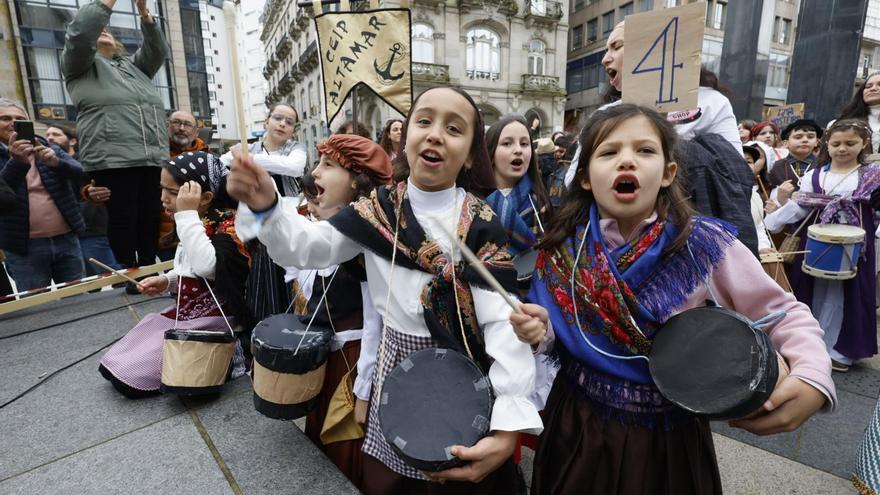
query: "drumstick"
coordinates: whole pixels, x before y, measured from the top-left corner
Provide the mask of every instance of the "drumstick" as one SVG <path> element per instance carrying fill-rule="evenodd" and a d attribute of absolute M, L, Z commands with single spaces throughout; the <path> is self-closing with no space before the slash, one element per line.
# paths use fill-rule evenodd
<path fill-rule="evenodd" d="M 777 254 L 783 255 L 802 254 L 806 254 L 812 252 L 809 250 L 805 250 L 801 251 L 794 251 L 784 252 L 780 252 Z"/>
<path fill-rule="evenodd" d="M 482 263 L 469 248 L 460 241 L 457 236 L 453 235 L 441 226 L 445 232 L 458 246 L 462 253 L 469 263 L 483 279 L 489 285 L 497 292 L 498 292 L 515 313 L 522 313 L 522 312 L 508 293 L 491 273 L 485 267 Z"/>
<path fill-rule="evenodd" d="M 139 282 L 133 278 L 119 271 L 112 268 L 93 258 L 89 258 L 88 261 L 104 269 L 122 277 L 138 286 Z"/>

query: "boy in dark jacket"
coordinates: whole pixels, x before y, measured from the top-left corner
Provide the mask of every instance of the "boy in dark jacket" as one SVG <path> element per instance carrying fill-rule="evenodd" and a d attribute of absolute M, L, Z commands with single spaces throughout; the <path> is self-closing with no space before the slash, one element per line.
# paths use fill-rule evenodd
<path fill-rule="evenodd" d="M 17 139 L 13 124 L 17 120 L 27 120 L 28 116 L 21 105 L 11 100 L 0 99 L 0 175 L 14 192 L 16 200 L 16 208 L 8 213 L 0 216 L 0 248 L 6 252 L 6 265 L 19 291 L 48 286 L 51 280 L 62 282 L 83 278 L 83 264 L 77 236 L 84 230 L 84 224 L 74 193 L 76 184 L 86 180 L 80 164 L 59 148 L 38 136 L 34 142 Z"/>

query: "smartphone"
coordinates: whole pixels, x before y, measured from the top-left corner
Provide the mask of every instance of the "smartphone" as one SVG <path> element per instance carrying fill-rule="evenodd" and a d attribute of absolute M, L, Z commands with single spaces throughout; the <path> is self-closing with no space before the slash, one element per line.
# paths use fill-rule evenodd
<path fill-rule="evenodd" d="M 34 123 L 28 120 L 18 120 L 14 122 L 14 130 L 17 135 L 17 140 L 29 140 L 32 144 L 36 144 L 35 138 Z"/>

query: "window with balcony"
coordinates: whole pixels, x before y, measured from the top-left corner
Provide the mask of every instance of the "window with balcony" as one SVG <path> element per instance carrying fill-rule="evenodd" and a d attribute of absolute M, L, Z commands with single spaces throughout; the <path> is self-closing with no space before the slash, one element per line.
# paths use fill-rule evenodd
<path fill-rule="evenodd" d="M 573 28 L 572 33 L 572 41 L 571 50 L 577 50 L 583 46 L 583 39 L 584 25 L 578 25 Z"/>
<path fill-rule="evenodd" d="M 619 9 L 621 19 L 623 19 L 634 12 L 634 6 L 632 1 L 628 3 L 620 6 Z"/>
<path fill-rule="evenodd" d="M 773 41 L 782 44 L 789 44 L 792 28 L 792 21 L 786 18 L 776 17 L 775 19 Z"/>
<path fill-rule="evenodd" d="M 546 52 L 546 46 L 541 40 L 533 40 L 529 42 L 528 59 L 528 74 L 544 75 Z"/>
<path fill-rule="evenodd" d="M 433 36 L 434 32 L 432 27 L 423 23 L 414 23 L 412 26 L 412 62 L 434 63 L 434 40 Z"/>
<path fill-rule="evenodd" d="M 726 22 L 727 7 L 727 3 L 718 1 L 714 3 L 714 6 L 710 5 L 710 7 L 713 7 L 712 12 L 710 27 L 715 29 L 724 30 Z"/>
<path fill-rule="evenodd" d="M 586 28 L 587 44 L 598 40 L 598 19 L 594 18 L 586 23 Z"/>
<path fill-rule="evenodd" d="M 500 78 L 500 36 L 490 29 L 483 27 L 476 27 L 467 32 L 466 41 L 466 76 L 471 79 L 485 79 L 496 80 Z"/>
<path fill-rule="evenodd" d="M 614 28 L 615 24 L 615 18 L 614 11 L 610 11 L 602 15 L 603 32 L 603 36 L 608 36 Z"/>

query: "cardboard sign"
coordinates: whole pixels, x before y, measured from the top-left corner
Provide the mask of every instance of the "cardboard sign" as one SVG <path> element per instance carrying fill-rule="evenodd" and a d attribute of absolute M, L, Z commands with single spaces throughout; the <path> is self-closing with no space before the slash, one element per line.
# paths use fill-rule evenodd
<path fill-rule="evenodd" d="M 623 102 L 653 107 L 661 112 L 696 109 L 698 105 L 698 94 L 701 57 L 706 11 L 706 3 L 700 2 L 678 7 L 627 16 L 624 33 L 625 56 L 623 63 L 622 86 Z"/>
<path fill-rule="evenodd" d="M 373 10 L 358 12 L 329 12 L 315 17 L 323 80 L 326 121 L 331 122 L 354 87 L 359 84 L 367 86 L 378 96 L 404 116 L 409 112 L 412 98 L 411 59 L 411 14 L 409 9 L 398 8 Z"/>
<path fill-rule="evenodd" d="M 796 103 L 787 105 L 768 108 L 764 110 L 764 120 L 772 122 L 778 126 L 780 130 L 785 128 L 786 126 L 795 121 L 803 118 L 805 111 L 805 103 Z"/>

